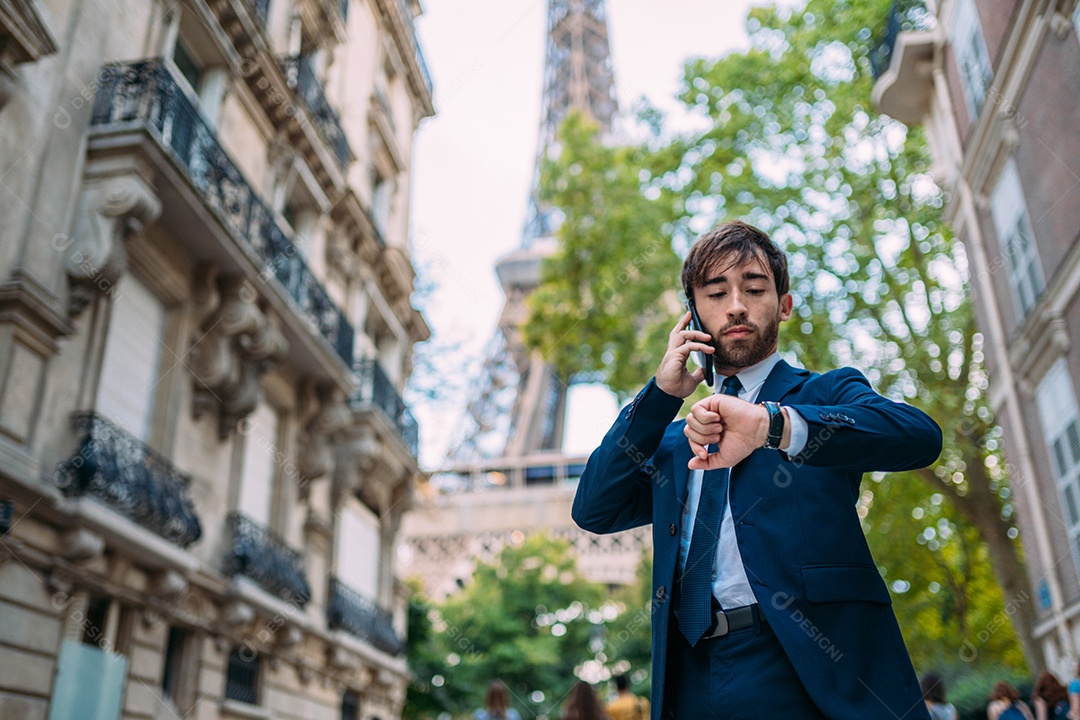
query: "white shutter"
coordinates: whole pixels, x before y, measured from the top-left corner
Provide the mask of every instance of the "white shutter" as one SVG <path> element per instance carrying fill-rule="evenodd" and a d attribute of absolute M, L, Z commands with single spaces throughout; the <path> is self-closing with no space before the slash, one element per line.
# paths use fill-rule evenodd
<path fill-rule="evenodd" d="M 272 490 L 276 464 L 277 447 L 278 415 L 272 407 L 263 400 L 240 426 L 244 439 L 243 467 L 237 510 L 264 526 L 269 526 L 272 506 Z"/>
<path fill-rule="evenodd" d="M 112 307 L 98 391 L 97 410 L 143 442 L 148 438 L 153 407 L 152 400 L 156 389 L 164 329 L 165 306 L 142 284 L 129 274 L 118 283 L 112 298 Z"/>
<path fill-rule="evenodd" d="M 380 530 L 378 517 L 367 508 L 356 502 L 350 502 L 342 511 L 338 528 L 338 576 L 343 582 L 373 601 L 377 598 L 378 584 L 378 572 L 381 552 L 380 543 Z"/>

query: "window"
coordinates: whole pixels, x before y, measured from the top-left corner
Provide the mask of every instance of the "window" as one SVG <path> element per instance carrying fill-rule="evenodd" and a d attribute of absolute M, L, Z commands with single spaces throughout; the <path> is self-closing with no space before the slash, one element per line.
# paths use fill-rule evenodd
<path fill-rule="evenodd" d="M 273 489 L 276 466 L 278 426 L 278 415 L 272 406 L 263 400 L 240 426 L 244 438 L 243 447 L 243 460 L 237 510 L 263 526 L 270 526 L 273 503 Z"/>
<path fill-rule="evenodd" d="M 341 720 L 359 720 L 360 699 L 359 694 L 354 691 L 349 690 L 344 693 L 341 705 Z"/>
<path fill-rule="evenodd" d="M 175 44 L 172 59 L 174 64 L 181 75 L 188 83 L 193 92 L 198 95 L 200 88 L 203 73 L 203 69 L 195 59 L 193 54 L 182 39 L 178 38 Z"/>
<path fill-rule="evenodd" d="M 1017 304 L 1020 319 L 1025 318 L 1035 306 L 1045 289 L 1045 284 L 1019 177 L 1014 160 L 1010 160 L 1004 168 L 993 193 L 992 213 L 1002 252 L 1008 260 L 1011 288 Z"/>
<path fill-rule="evenodd" d="M 1044 437 L 1061 499 L 1062 509 L 1074 561 L 1080 570 L 1080 411 L 1078 411 L 1074 386 L 1070 377 L 1066 359 L 1062 357 L 1053 365 L 1037 388 L 1036 400 L 1043 428 Z"/>
<path fill-rule="evenodd" d="M 117 285 L 112 297 L 112 312 L 109 324 L 98 392 L 97 410 L 138 439 L 146 442 L 150 430 L 154 391 L 158 383 L 158 371 L 165 321 L 165 308 L 143 284 L 129 274 Z"/>
<path fill-rule="evenodd" d="M 351 499 L 340 514 L 337 542 L 338 552 L 338 576 L 341 581 L 367 598 L 375 600 L 377 597 L 381 547 L 380 540 L 380 524 L 377 516 L 355 499 Z"/>
<path fill-rule="evenodd" d="M 393 182 L 376 169 L 373 173 L 372 215 L 375 226 L 380 233 L 385 234 L 391 211 L 391 205 L 394 191 Z"/>
<path fill-rule="evenodd" d="M 261 659 L 255 650 L 247 646 L 243 646 L 233 649 L 228 658 L 225 694 L 225 698 L 249 704 L 258 704 L 258 688 L 260 672 Z"/>
<path fill-rule="evenodd" d="M 181 694 L 184 690 L 185 670 L 185 664 L 187 652 L 191 637 L 190 633 L 181 627 L 174 626 L 170 628 L 165 654 L 161 685 L 163 696 L 173 702 L 176 707 L 180 705 Z"/>
<path fill-rule="evenodd" d="M 960 0 L 957 4 L 953 22 L 953 35 L 952 40 L 961 81 L 970 117 L 974 120 L 978 115 L 985 99 L 986 91 L 992 80 L 993 72 L 988 53 L 981 29 L 978 12 L 973 0 Z"/>

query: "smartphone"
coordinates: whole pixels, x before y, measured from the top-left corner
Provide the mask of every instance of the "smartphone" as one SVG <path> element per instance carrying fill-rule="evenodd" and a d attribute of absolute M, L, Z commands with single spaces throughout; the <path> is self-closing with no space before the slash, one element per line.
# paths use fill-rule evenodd
<path fill-rule="evenodd" d="M 714 386 L 713 360 L 712 355 L 697 351 L 694 352 L 696 362 L 703 368 L 704 382 L 710 387 Z M 690 329 L 702 332 L 707 332 L 704 328 L 697 312 L 695 304 L 693 300 L 689 300 L 687 306 L 691 314 Z"/>

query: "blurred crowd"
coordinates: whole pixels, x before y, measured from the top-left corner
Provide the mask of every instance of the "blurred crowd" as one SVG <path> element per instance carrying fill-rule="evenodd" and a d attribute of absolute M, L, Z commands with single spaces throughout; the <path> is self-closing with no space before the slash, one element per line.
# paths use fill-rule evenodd
<path fill-rule="evenodd" d="M 1044 671 L 1036 678 L 1029 697 L 1024 699 L 1018 689 L 1004 680 L 996 682 L 989 693 L 986 709 L 987 720 L 1080 720 L 1080 663 L 1066 687 L 1052 672 Z M 922 693 L 932 720 L 960 720 L 957 709 L 947 701 L 945 684 L 942 677 L 935 673 L 928 673 L 920 679 Z"/>

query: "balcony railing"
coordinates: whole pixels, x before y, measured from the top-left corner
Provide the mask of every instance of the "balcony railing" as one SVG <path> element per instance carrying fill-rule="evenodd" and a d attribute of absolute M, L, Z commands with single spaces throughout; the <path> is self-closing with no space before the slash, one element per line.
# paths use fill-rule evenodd
<path fill-rule="evenodd" d="M 409 31 L 412 44 L 412 49 L 418 66 L 429 93 L 433 93 L 433 83 L 415 32 L 414 17 L 411 7 L 411 0 L 399 0 L 399 7 L 406 25 Z"/>
<path fill-rule="evenodd" d="M 75 454 L 59 466 L 55 479 L 64 494 L 71 497 L 91 495 L 134 522 L 184 549 L 201 537 L 201 526 L 188 493 L 190 478 L 133 436 L 98 413 L 82 412 L 74 416 L 75 427 L 81 434 L 80 444 Z"/>
<path fill-rule="evenodd" d="M 401 655 L 405 649 L 405 645 L 394 629 L 391 613 L 380 608 L 372 601 L 336 578 L 330 578 L 329 599 L 327 606 L 327 622 L 330 629 L 339 629 L 368 642 L 375 647 L 391 655 Z"/>
<path fill-rule="evenodd" d="M 230 576 L 242 575 L 254 581 L 268 592 L 288 602 L 303 606 L 307 603 L 311 596 L 310 586 L 305 575 L 300 554 L 269 529 L 239 512 L 233 512 L 228 515 L 227 521 L 230 532 L 230 543 L 226 553 L 223 571 Z"/>
<path fill-rule="evenodd" d="M 160 59 L 105 66 L 102 70 L 91 124 L 98 127 L 119 128 L 134 126 L 147 129 L 185 173 L 188 180 L 227 230 L 253 255 L 263 277 L 277 279 L 297 311 L 334 349 L 347 366 L 353 361 L 354 329 L 309 268 L 288 235 L 282 230 L 270 209 L 257 194 L 219 142 L 214 130 L 188 98 Z"/>
<path fill-rule="evenodd" d="M 247 1 L 258 21 L 265 27 L 267 22 L 268 17 L 270 0 L 247 0 Z"/>
<path fill-rule="evenodd" d="M 353 405 L 366 405 L 378 407 L 399 433 L 404 443 L 414 457 L 418 454 L 418 426 L 404 401 L 377 360 L 369 358 L 358 361 L 355 367 L 358 390 L 352 399 Z"/>
<path fill-rule="evenodd" d="M 281 62 L 283 71 L 290 86 L 305 105 L 323 139 L 333 151 L 340 165 L 345 168 L 351 158 L 351 151 L 337 113 L 331 107 L 325 95 L 322 84 L 317 75 L 309 58 L 301 55 L 285 57 Z"/>
<path fill-rule="evenodd" d="M 869 50 L 869 58 L 875 80 L 881 77 L 890 66 L 897 39 L 901 32 L 928 30 L 934 28 L 935 20 L 933 15 L 926 7 L 924 0 L 894 0 L 889 13 L 884 33 L 875 45 Z"/>

